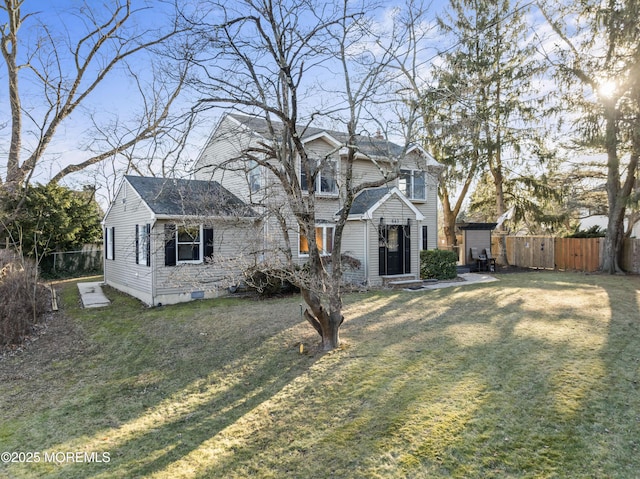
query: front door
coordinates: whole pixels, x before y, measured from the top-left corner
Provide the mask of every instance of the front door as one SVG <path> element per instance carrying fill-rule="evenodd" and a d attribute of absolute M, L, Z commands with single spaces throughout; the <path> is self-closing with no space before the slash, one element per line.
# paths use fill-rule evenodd
<path fill-rule="evenodd" d="M 380 227 L 379 236 L 379 249 L 380 275 L 394 275 L 410 273 L 410 249 L 409 226 L 401 225 L 385 225 Z"/>

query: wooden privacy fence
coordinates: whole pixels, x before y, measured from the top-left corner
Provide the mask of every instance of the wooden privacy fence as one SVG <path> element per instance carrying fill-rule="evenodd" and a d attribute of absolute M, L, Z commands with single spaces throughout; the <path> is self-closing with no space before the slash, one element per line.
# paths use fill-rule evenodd
<path fill-rule="evenodd" d="M 507 258 L 510 265 L 529 268 L 572 270 L 591 272 L 600 270 L 600 254 L 603 238 L 561 238 L 534 236 L 521 237 L 517 236 L 506 236 L 506 242 Z M 494 255 L 498 256 L 498 236 L 493 236 L 492 249 Z"/>
<path fill-rule="evenodd" d="M 557 269 L 566 270 L 573 270 L 589 272 L 593 272 L 600 269 L 600 258 L 601 244 L 604 238 L 555 238 L 555 261 Z"/>
<path fill-rule="evenodd" d="M 554 257 L 553 238 L 547 237 L 518 237 L 512 236 L 506 238 L 507 254 L 507 258 L 510 265 L 530 268 L 553 269 L 555 264 Z"/>
<path fill-rule="evenodd" d="M 639 274 L 640 272 L 640 239 L 631 238 L 633 239 L 625 239 L 623 247 L 622 257 L 619 265 L 627 272 Z"/>

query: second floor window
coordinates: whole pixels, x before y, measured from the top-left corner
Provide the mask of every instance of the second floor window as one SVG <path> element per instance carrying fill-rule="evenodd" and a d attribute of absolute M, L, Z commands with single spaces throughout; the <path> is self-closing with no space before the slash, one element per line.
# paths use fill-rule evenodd
<path fill-rule="evenodd" d="M 321 163 L 321 168 L 316 176 L 316 180 L 313 186 L 315 193 L 333 194 L 337 193 L 337 160 L 326 160 Z M 300 180 L 302 191 L 309 191 L 310 187 L 307 175 L 307 170 L 304 163 L 301 163 L 301 169 Z M 308 168 L 312 173 L 316 170 L 318 163 L 314 160 L 308 160 L 310 163 Z"/>
<path fill-rule="evenodd" d="M 257 192 L 261 187 L 261 169 L 257 162 L 252 160 L 249 164 L 248 179 L 250 190 L 252 192 Z"/>
<path fill-rule="evenodd" d="M 399 183 L 399 188 L 401 191 L 407 198 L 417 200 L 426 200 L 426 185 L 425 172 L 418 170 L 400 170 Z"/>

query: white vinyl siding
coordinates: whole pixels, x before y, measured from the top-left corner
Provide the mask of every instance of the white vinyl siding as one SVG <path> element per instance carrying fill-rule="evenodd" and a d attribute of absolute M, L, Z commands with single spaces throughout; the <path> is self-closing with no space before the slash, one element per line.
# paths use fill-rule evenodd
<path fill-rule="evenodd" d="M 238 126 L 234 120 L 225 118 L 210 139 L 195 167 L 197 179 L 214 179 L 245 201 L 262 198 L 268 206 L 264 209 L 265 214 L 271 206 L 277 206 L 285 217 L 292 256 L 297 263 L 304 263 L 308 258 L 300 248 L 299 227 L 277 178 L 267 169 L 262 170 L 260 180 L 261 189 L 255 192 L 257 179 L 252 177 L 250 164 L 245 168 L 239 168 L 237 164 L 226 170 L 221 165 L 224 161 L 237 157 L 243 149 L 264 139 Z M 404 159 L 400 168 L 411 172 L 410 191 L 405 181 L 405 189 L 411 202 L 426 218 L 422 221 L 416 221 L 414 213 L 407 209 L 407 205 L 397 199 L 392 199 L 376 211 L 376 222 L 381 217 L 390 220 L 394 218 L 406 225 L 407 218 L 413 218 L 410 225 L 411 273 L 418 274 L 418 254 L 423 245 L 422 227 L 426 225 L 428 237 L 424 238 L 429 249 L 437 247 L 437 172 L 431 173 L 424 159 L 413 151 Z M 340 181 L 346 170 L 346 164 L 340 157 L 335 145 L 321 136 L 306 144 L 309 157 L 317 160 L 328 157 L 335 162 L 338 173 L 335 193 L 322 192 L 322 174 L 315 187 L 318 191 L 316 198 L 315 222 L 319 225 L 333 223 L 335 213 L 342 207 L 344 196 L 343 185 Z M 378 255 L 378 224 L 373 221 L 348 221 L 343 236 L 342 251 L 353 256 L 362 262 L 362 272 L 368 272 L 368 280 L 374 283 L 379 282 Z M 258 250 L 264 251 L 266 256 L 282 254 L 278 249 L 285 245 L 284 236 L 280 225 L 274 216 L 265 218 L 258 240 Z M 353 168 L 354 184 L 379 180 L 384 177 L 379 167 L 387 171 L 392 171 L 392 163 L 381 158 L 376 158 L 377 166 L 370 159 L 356 159 Z M 389 181 L 389 187 L 400 186 L 400 177 Z M 332 190 L 332 186 L 325 181 L 324 190 Z M 367 246 L 368 257 L 365 258 L 365 241 Z M 242 233 L 236 233 L 233 239 L 238 239 Z"/>
<path fill-rule="evenodd" d="M 346 282 L 354 284 L 363 284 L 366 280 L 366 269 L 367 265 L 365 259 L 365 249 L 367 221 L 348 221 L 343 231 L 342 246 L 342 253 L 360 263 L 359 268 L 355 269 L 343 265 L 343 276 Z"/>
<path fill-rule="evenodd" d="M 177 223 L 167 220 L 156 223 L 154 234 L 161 242 L 156 249 L 156 253 L 152 257 L 156 274 L 156 303 L 160 302 L 166 304 L 189 300 L 192 291 L 204 291 L 207 297 L 215 296 L 225 291 L 227 287 L 239 283 L 243 271 L 247 264 L 253 264 L 255 260 L 254 252 L 259 249 L 257 243 L 263 241 L 258 233 L 260 226 L 248 221 L 244 222 L 217 220 L 212 226 L 213 239 L 211 243 L 213 263 L 209 264 L 204 262 L 185 263 L 167 266 L 165 256 L 166 226 Z"/>
<path fill-rule="evenodd" d="M 254 189 L 257 180 L 256 173 L 260 173 L 260 185 L 265 187 L 265 176 L 261 168 L 255 169 L 256 162 L 249 160 L 238 160 L 226 164 L 226 168 L 221 168 L 219 163 L 226 162 L 231 159 L 240 157 L 243 151 L 248 145 L 255 144 L 259 139 L 249 134 L 245 128 L 237 125 L 232 119 L 225 118 L 207 144 L 198 158 L 194 167 L 195 171 L 195 179 L 204 180 L 215 180 L 234 194 L 244 201 L 250 203 L 255 194 L 262 194 L 260 189 Z"/>
<path fill-rule="evenodd" d="M 113 260 L 104 261 L 104 277 L 105 283 L 115 288 L 128 293 L 148 303 L 151 301 L 153 286 L 153 278 L 152 269 L 146 266 L 146 261 L 136 263 L 136 258 L 139 254 L 139 236 L 136 236 L 136 225 L 140 225 L 142 230 L 151 220 L 151 211 L 131 187 L 128 182 L 124 179 L 104 221 L 106 230 L 114 233 L 111 240 L 108 235 L 105 242 L 113 241 Z M 151 243 L 148 247 L 151 251 L 153 247 Z M 152 234 L 148 241 L 153 241 Z"/>

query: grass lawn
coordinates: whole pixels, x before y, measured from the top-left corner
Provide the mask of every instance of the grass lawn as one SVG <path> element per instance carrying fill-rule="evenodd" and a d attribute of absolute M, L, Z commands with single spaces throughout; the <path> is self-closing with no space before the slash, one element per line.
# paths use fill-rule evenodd
<path fill-rule="evenodd" d="M 499 282 L 417 292 L 377 292 L 347 295 L 342 349 L 328 354 L 315 353 L 316 333 L 301 319 L 299 297 L 265 301 L 226 299 L 147 309 L 128 297 L 106 289 L 113 305 L 101 310 L 84 310 L 78 307 L 77 290 L 72 282 L 62 286 L 62 311 L 50 323 L 47 333 L 20 354 L 0 360 L 0 451 L 38 453 L 38 463 L 0 463 L 0 478 L 204 478 L 430 478 L 551 477 L 640 478 L 640 278 L 544 272 L 501 275 Z M 103 461 L 73 463 L 64 453 L 80 452 L 79 458 Z"/>

